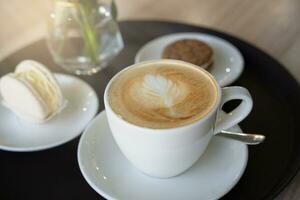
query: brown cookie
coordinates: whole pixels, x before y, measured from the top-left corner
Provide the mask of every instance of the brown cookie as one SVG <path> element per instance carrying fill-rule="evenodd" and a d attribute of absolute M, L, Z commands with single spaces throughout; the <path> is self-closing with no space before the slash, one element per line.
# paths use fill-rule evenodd
<path fill-rule="evenodd" d="M 199 66 L 205 69 L 207 69 L 212 63 L 212 58 L 213 52 L 212 48 L 205 43 L 199 40 L 191 39 L 182 39 L 184 40 L 179 40 L 172 43 L 165 47 L 164 52 L 163 50 L 162 58 L 171 59 L 175 59 L 185 61 Z"/>

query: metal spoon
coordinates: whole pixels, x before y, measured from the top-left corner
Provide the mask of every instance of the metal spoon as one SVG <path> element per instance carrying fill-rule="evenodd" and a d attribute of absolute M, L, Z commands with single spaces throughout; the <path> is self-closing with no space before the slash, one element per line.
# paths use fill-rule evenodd
<path fill-rule="evenodd" d="M 265 136 L 264 135 L 256 134 L 251 134 L 241 133 L 226 131 L 221 131 L 218 135 L 224 137 L 240 141 L 241 142 L 245 143 L 249 145 L 254 145 L 259 144 L 265 140 Z"/>

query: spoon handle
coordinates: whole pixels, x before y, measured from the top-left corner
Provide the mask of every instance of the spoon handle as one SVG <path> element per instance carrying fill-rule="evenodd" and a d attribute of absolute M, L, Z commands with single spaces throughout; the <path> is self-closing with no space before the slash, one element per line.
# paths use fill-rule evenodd
<path fill-rule="evenodd" d="M 245 143 L 249 145 L 254 145 L 259 144 L 265 140 L 265 136 L 264 135 L 256 134 L 251 134 L 241 133 L 226 131 L 221 131 L 218 135 L 224 137 L 240 141 L 241 142 Z"/>

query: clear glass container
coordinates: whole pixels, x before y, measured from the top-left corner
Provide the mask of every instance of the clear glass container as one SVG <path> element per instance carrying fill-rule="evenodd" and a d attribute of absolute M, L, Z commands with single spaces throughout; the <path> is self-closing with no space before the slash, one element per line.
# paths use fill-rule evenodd
<path fill-rule="evenodd" d="M 48 46 L 55 62 L 66 70 L 79 75 L 90 75 L 95 73 L 107 66 L 110 61 L 123 49 L 124 45 L 116 20 L 116 8 L 113 0 L 55 0 L 54 3 L 53 11 L 50 15 L 48 22 L 48 31 L 47 40 Z"/>

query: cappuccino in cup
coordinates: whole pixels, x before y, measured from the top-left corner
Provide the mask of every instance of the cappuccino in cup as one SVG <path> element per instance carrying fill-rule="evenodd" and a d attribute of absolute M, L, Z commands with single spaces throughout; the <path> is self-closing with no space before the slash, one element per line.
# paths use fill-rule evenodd
<path fill-rule="evenodd" d="M 238 123 L 248 115 L 252 108 L 252 99 L 247 89 L 240 87 L 229 87 L 221 89 L 213 76 L 203 69 L 192 64 L 181 61 L 163 59 L 161 60 L 148 61 L 136 64 L 126 68 L 114 76 L 110 81 L 105 89 L 104 100 L 108 122 L 114 138 L 121 151 L 128 160 L 138 169 L 144 173 L 153 177 L 166 178 L 178 175 L 192 166 L 200 157 L 204 152 L 212 137 L 220 131 L 230 128 Z M 224 103 L 234 99 L 239 99 L 243 102 L 229 114 L 225 115 L 224 118 L 216 120 L 218 111 L 221 109 Z"/>
<path fill-rule="evenodd" d="M 127 121 L 138 126 L 153 128 L 170 128 L 177 127 L 192 123 L 198 120 L 210 112 L 217 100 L 217 88 L 211 77 L 198 68 L 189 66 L 185 66 L 175 63 L 166 64 L 164 63 L 151 63 L 149 64 L 130 68 L 123 71 L 112 83 L 108 92 L 109 103 L 113 111 Z"/>

